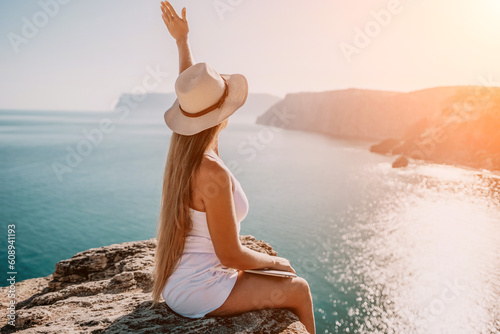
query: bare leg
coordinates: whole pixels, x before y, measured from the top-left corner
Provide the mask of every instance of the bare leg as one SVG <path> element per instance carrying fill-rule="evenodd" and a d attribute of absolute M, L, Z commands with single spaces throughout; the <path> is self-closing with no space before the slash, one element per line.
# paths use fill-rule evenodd
<path fill-rule="evenodd" d="M 222 306 L 208 314 L 210 316 L 222 316 L 242 313 L 248 311 L 269 308 L 281 308 L 288 309 L 295 313 L 306 328 L 309 333 L 315 334 L 315 329 L 312 299 L 307 281 L 300 277 L 294 278 L 283 278 L 246 273 L 240 270 L 238 276 L 237 281 L 229 296 Z"/>

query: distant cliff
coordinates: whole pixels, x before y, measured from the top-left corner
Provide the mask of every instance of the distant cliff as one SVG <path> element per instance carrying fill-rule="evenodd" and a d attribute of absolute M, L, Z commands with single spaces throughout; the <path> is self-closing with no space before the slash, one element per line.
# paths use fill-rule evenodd
<path fill-rule="evenodd" d="M 403 136 L 387 139 L 380 143 L 371 147 L 371 151 L 384 154 L 398 154 L 407 156 L 411 158 L 439 163 L 464 165 L 475 168 L 500 171 L 500 88 L 489 87 L 480 91 L 473 88 L 463 88 L 458 91 L 449 99 L 447 104 L 441 111 L 438 117 L 428 123 L 414 124 Z"/>
<path fill-rule="evenodd" d="M 337 137 L 376 140 L 392 137 L 399 137 L 403 135 L 408 127 L 418 121 L 436 117 L 445 105 L 447 99 L 456 92 L 457 87 L 442 87 L 407 93 L 356 89 L 352 89 L 314 93 L 299 93 L 289 94 L 257 119 L 258 124 L 271 124 L 276 114 L 283 113 L 289 114 L 288 122 L 277 122 L 278 126 L 291 129 L 319 132 Z"/>
<path fill-rule="evenodd" d="M 406 93 L 353 89 L 315 93 L 303 93 L 289 94 L 257 119 L 257 123 L 277 126 L 292 129 L 317 132 L 341 138 L 363 139 L 383 142 L 371 148 L 373 152 L 388 154 L 403 154 L 411 158 L 441 163 L 462 164 L 479 168 L 500 169 L 500 88 L 496 87 L 462 86 L 464 87 L 438 87 Z"/>
<path fill-rule="evenodd" d="M 7 316 L 2 316 L 0 333 L 93 333 L 119 334 L 134 333 L 212 333 L 216 334 L 243 333 L 307 333 L 303 325 L 294 314 L 287 310 L 271 309 L 249 312 L 230 317 L 206 317 L 198 319 L 184 318 L 173 313 L 164 303 L 156 308 L 151 309 L 152 272 L 156 239 L 129 242 L 91 249 L 76 254 L 70 259 L 58 262 L 54 273 L 46 277 L 30 279 L 16 283 L 16 295 L 17 299 L 15 328 L 7 323 Z M 270 245 L 251 236 L 240 236 L 241 244 L 256 251 L 277 255 Z M 10 287 L 1 287 L 0 292 L 0 303 L 5 310 L 9 301 L 7 291 Z"/>

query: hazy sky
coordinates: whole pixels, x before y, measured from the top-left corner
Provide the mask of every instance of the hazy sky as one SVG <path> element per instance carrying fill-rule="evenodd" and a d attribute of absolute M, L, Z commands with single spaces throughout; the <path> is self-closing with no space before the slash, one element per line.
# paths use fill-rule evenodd
<path fill-rule="evenodd" d="M 407 91 L 436 86 L 481 84 L 479 77 L 490 78 L 500 86 L 500 0 L 359 0 L 355 1 L 319 0 L 213 0 L 183 1 L 171 1 L 178 11 L 185 6 L 190 27 L 190 40 L 196 62 L 209 62 L 220 73 L 242 73 L 247 76 L 251 92 L 266 92 L 282 96 L 289 92 L 333 90 L 353 87 L 386 90 Z M 0 0 L 0 108 L 23 109 L 110 110 L 120 94 L 141 86 L 151 69 L 158 68 L 169 75 L 160 76 L 161 84 L 157 86 L 148 78 L 148 90 L 156 92 L 171 92 L 178 70 L 177 49 L 161 18 L 160 1 L 144 0 L 57 0 Z M 53 4 L 47 8 L 58 12 L 50 16 L 43 13 L 43 4 Z M 36 33 L 25 28 L 30 22 L 40 25 Z M 361 29 L 369 32 L 368 36 L 358 36 Z M 59 4 L 56 11 L 53 3 Z"/>

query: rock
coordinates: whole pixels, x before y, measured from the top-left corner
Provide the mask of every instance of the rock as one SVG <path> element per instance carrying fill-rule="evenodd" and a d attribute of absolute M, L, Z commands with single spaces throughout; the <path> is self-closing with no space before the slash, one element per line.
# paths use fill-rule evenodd
<path fill-rule="evenodd" d="M 370 149 L 371 152 L 383 154 L 387 154 L 391 153 L 392 149 L 400 144 L 401 141 L 397 139 L 389 138 L 391 139 L 386 139 L 380 143 L 371 146 Z"/>
<path fill-rule="evenodd" d="M 398 137 L 401 143 L 391 149 L 391 154 L 397 155 L 402 154 L 416 160 L 421 160 L 436 163 L 465 166 L 480 169 L 484 169 L 492 171 L 500 171 L 500 87 L 490 87 L 486 90 L 482 87 L 466 86 L 459 89 L 454 95 L 450 96 L 441 111 L 439 117 L 429 118 L 423 118 L 409 127 L 404 136 Z M 382 147 L 394 139 L 389 139 L 372 147 Z M 380 150 L 376 153 L 390 153 L 385 150 Z M 487 94 L 477 95 L 481 90 Z"/>
<path fill-rule="evenodd" d="M 399 168 L 408 166 L 408 160 L 404 155 L 400 155 L 394 162 L 393 161 L 392 168 Z"/>
<path fill-rule="evenodd" d="M 416 123 L 423 119 L 433 119 L 439 116 L 446 100 L 460 89 L 459 87 L 437 87 L 407 93 L 361 89 L 351 89 L 321 92 L 308 92 L 287 94 L 284 99 L 274 105 L 257 119 L 256 123 L 290 129 L 318 132 L 340 138 L 351 139 L 382 140 L 386 138 L 402 138 L 411 128 Z"/>
<path fill-rule="evenodd" d="M 107 333 L 278 333 L 307 333 L 304 326 L 291 311 L 279 309 L 266 309 L 229 317 L 206 317 L 198 319 L 184 318 L 174 313 L 164 304 L 150 309 L 151 305 L 152 274 L 156 239 L 129 242 L 91 249 L 76 254 L 70 259 L 57 262 L 55 272 L 47 277 L 30 279 L 16 283 L 17 300 L 15 328 L 7 324 L 7 318 L 2 316 L 1 333 L 10 333 L 15 331 L 21 333 Z M 241 244 L 254 250 L 272 255 L 277 254 L 270 245 L 251 236 L 240 236 Z M 7 287 L 2 287 L 0 299 L 2 306 L 7 306 Z"/>

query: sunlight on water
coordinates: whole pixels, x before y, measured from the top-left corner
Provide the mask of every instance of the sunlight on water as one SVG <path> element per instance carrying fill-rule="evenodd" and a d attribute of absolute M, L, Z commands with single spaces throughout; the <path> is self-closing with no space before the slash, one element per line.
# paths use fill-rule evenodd
<path fill-rule="evenodd" d="M 347 309 L 347 317 L 343 317 L 335 323 L 333 332 L 380 333 L 497 333 L 500 329 L 499 283 L 500 279 L 500 239 L 499 190 L 498 183 L 490 179 L 483 179 L 471 172 L 444 166 L 426 166 L 402 171 L 388 183 L 382 175 L 399 173 L 389 169 L 386 164 L 378 164 L 378 171 L 368 170 L 367 174 L 382 174 L 379 180 L 370 180 L 371 203 L 363 203 L 345 215 L 355 217 L 355 225 L 347 229 L 342 236 L 343 245 L 336 250 L 332 275 L 327 275 L 327 280 L 347 296 L 339 298 L 333 294 L 331 303 L 343 305 L 337 309 Z M 344 302 L 355 298 L 356 303 Z M 373 192 L 380 199 L 374 200 Z"/>
<path fill-rule="evenodd" d="M 289 258 L 297 272 L 310 282 L 315 304 L 315 313 L 318 333 L 454 333 L 500 333 L 500 181 L 486 173 L 450 166 L 427 164 L 414 164 L 402 169 L 392 169 L 392 158 L 369 153 L 367 144 L 332 140 L 324 136 L 287 131 L 275 135 L 274 141 L 260 152 L 253 163 L 245 165 L 239 177 L 250 199 L 250 216 L 242 225 L 242 231 L 267 240 L 278 250 L 279 255 Z M 235 152 L 242 133 L 235 133 L 230 138 L 234 144 L 225 152 Z"/>

